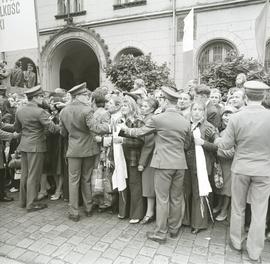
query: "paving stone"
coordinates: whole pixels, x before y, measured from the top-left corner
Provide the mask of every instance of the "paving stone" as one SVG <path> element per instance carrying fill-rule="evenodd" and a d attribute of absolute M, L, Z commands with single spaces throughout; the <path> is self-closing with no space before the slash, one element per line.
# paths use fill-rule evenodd
<path fill-rule="evenodd" d="M 130 264 L 132 261 L 132 259 L 127 257 L 121 256 L 120 256 L 115 260 L 116 261 L 112 263 L 117 264 Z"/>
<path fill-rule="evenodd" d="M 85 243 L 80 243 L 80 244 L 76 246 L 73 250 L 74 251 L 82 254 L 86 254 L 91 248 L 91 245 L 83 244 Z"/>
<path fill-rule="evenodd" d="M 85 256 L 81 259 L 80 260 L 80 264 L 91 264 L 96 262 L 96 261 L 100 256 L 102 252 L 94 250 L 89 250 L 86 255 L 83 255 Z"/>
<path fill-rule="evenodd" d="M 96 250 L 104 252 L 109 246 L 109 244 L 107 243 L 102 242 L 98 242 L 91 248 L 94 250 Z"/>
<path fill-rule="evenodd" d="M 143 247 L 144 243 L 141 241 L 133 240 L 129 242 L 128 247 L 136 249 L 141 249 Z"/>
<path fill-rule="evenodd" d="M 74 264 L 79 263 L 79 261 L 83 256 L 83 255 L 77 252 L 72 251 L 68 253 L 64 258 L 64 259 L 66 262 Z"/>
<path fill-rule="evenodd" d="M 65 262 L 61 260 L 57 259 L 53 259 L 48 263 L 51 264 L 65 264 Z"/>
<path fill-rule="evenodd" d="M 67 238 L 61 237 L 62 236 L 58 236 L 53 239 L 51 240 L 50 241 L 49 243 L 56 246 L 60 246 L 61 245 L 67 241 Z"/>
<path fill-rule="evenodd" d="M 207 262 L 207 257 L 202 255 L 192 254 L 191 254 L 189 259 L 189 263 L 196 264 L 206 264 Z"/>
<path fill-rule="evenodd" d="M 7 256 L 13 259 L 16 259 L 26 252 L 26 250 L 21 248 L 16 248 L 12 250 L 13 251 L 8 252 Z"/>
<path fill-rule="evenodd" d="M 225 248 L 224 246 L 216 245 L 212 245 L 212 243 L 209 247 L 209 252 L 213 253 L 222 254 L 224 255 L 225 253 Z"/>
<path fill-rule="evenodd" d="M 165 256 L 159 255 L 155 255 L 153 260 L 153 264 L 168 264 L 169 262 L 169 258 Z"/>
<path fill-rule="evenodd" d="M 225 259 L 224 255 L 212 253 L 209 253 L 208 258 L 208 262 L 210 262 L 214 264 L 224 264 L 225 260 Z"/>
<path fill-rule="evenodd" d="M 27 227 L 25 231 L 31 233 L 33 233 L 40 229 L 40 227 L 36 225 L 32 225 L 28 227 L 28 229 Z"/>
<path fill-rule="evenodd" d="M 56 251 L 58 248 L 57 246 L 49 244 L 48 244 L 44 246 L 38 251 L 41 253 L 45 255 L 52 255 L 52 253 Z"/>
<path fill-rule="evenodd" d="M 90 235 L 86 237 L 82 242 L 86 244 L 92 245 L 93 247 L 93 245 L 100 240 L 98 238 L 91 235 Z"/>
<path fill-rule="evenodd" d="M 32 263 L 34 259 L 38 256 L 38 253 L 37 252 L 27 251 L 25 252 L 17 258 L 19 259 L 17 260 L 20 260 L 26 263 Z"/>
<path fill-rule="evenodd" d="M 149 264 L 152 260 L 152 258 L 140 255 L 136 256 L 136 257 L 133 262 L 133 264 Z"/>
<path fill-rule="evenodd" d="M 171 258 L 171 262 L 177 264 L 187 264 L 189 259 L 189 256 L 178 254 L 172 254 Z"/>
<path fill-rule="evenodd" d="M 201 238 L 197 237 L 194 241 L 194 245 L 196 245 L 202 247 L 208 247 L 209 245 L 209 240 L 204 238 Z"/>
<path fill-rule="evenodd" d="M 27 239 L 24 239 L 18 242 L 17 245 L 18 247 L 27 248 L 36 241 L 30 239 L 26 238 Z"/>
<path fill-rule="evenodd" d="M 193 254 L 202 255 L 206 256 L 208 252 L 208 248 L 203 247 L 194 245 L 193 249 L 192 247 L 192 252 Z"/>
<path fill-rule="evenodd" d="M 75 245 L 77 245 L 85 238 L 81 237 L 80 237 L 76 235 L 74 236 L 73 236 L 69 239 L 68 239 L 67 243 L 74 244 Z"/>
<path fill-rule="evenodd" d="M 96 264 L 110 264 L 114 262 L 112 260 L 101 257 L 102 258 L 98 258 L 95 263 Z"/>
<path fill-rule="evenodd" d="M 74 247 L 74 245 L 68 244 L 64 244 L 58 248 L 52 255 L 53 257 L 57 257 L 61 259 L 63 259 Z"/>
<path fill-rule="evenodd" d="M 39 255 L 32 261 L 36 264 L 48 264 L 51 259 L 51 257 L 44 255 Z"/>
<path fill-rule="evenodd" d="M 192 249 L 191 247 L 187 247 L 183 246 L 179 245 L 181 246 L 177 246 L 175 250 L 175 254 L 176 253 L 183 255 L 189 256 L 191 253 Z"/>
<path fill-rule="evenodd" d="M 144 247 L 140 250 L 139 254 L 153 258 L 155 254 L 156 250 L 155 248 L 145 247 Z"/>
<path fill-rule="evenodd" d="M 125 247 L 121 253 L 121 256 L 125 256 L 130 258 L 134 258 L 133 259 L 138 255 L 139 251 L 139 249 L 135 249 L 130 247 L 126 247 L 126 249 Z"/>
<path fill-rule="evenodd" d="M 156 253 L 161 255 L 168 256 L 170 257 L 173 253 L 174 252 L 174 248 L 170 247 L 165 246 L 167 245 L 162 245 L 157 249 Z"/>
<path fill-rule="evenodd" d="M 107 249 L 102 255 L 104 257 L 109 259 L 114 260 L 120 255 L 121 251 L 122 250 L 111 248 L 111 247 Z"/>
<path fill-rule="evenodd" d="M 55 227 L 55 226 L 47 224 L 41 228 L 40 231 L 43 232 L 48 232 L 54 229 Z"/>
<path fill-rule="evenodd" d="M 119 240 L 115 240 L 113 244 L 110 246 L 113 248 L 123 250 L 121 249 L 125 248 L 127 244 L 124 242 Z"/>
<path fill-rule="evenodd" d="M 194 243 L 194 241 L 192 240 L 182 239 L 182 236 L 178 243 L 178 245 L 179 245 L 187 247 L 192 247 Z"/>
<path fill-rule="evenodd" d="M 69 226 L 67 225 L 62 224 L 57 226 L 53 229 L 53 230 L 61 232 L 63 232 L 68 229 L 69 229 Z"/>
<path fill-rule="evenodd" d="M 0 246 L 0 255 L 6 256 L 8 253 L 15 249 L 15 247 L 11 245 L 3 244 L 5 245 Z"/>

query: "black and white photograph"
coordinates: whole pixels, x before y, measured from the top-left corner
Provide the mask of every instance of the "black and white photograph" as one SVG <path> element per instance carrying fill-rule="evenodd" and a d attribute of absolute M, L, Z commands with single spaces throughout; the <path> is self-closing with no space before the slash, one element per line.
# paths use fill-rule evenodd
<path fill-rule="evenodd" d="M 264 264 L 270 263 L 270 0 L 0 0 L 0 264 Z"/>

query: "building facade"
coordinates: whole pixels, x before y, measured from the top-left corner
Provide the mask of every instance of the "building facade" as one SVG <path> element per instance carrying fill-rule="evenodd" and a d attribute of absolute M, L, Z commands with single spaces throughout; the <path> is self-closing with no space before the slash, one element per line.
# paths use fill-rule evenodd
<path fill-rule="evenodd" d="M 235 49 L 238 54 L 243 54 L 247 57 L 257 58 L 257 54 L 255 38 L 255 20 L 261 11 L 265 2 L 265 0 L 131 0 L 47 0 L 37 0 L 38 22 L 40 38 L 40 57 L 36 50 L 28 50 L 4 53 L 4 56 L 10 66 L 20 59 L 30 60 L 39 66 L 42 83 L 46 90 L 52 91 L 58 87 L 69 89 L 76 84 L 86 81 L 91 90 L 108 82 L 106 78 L 105 69 L 109 62 L 117 62 L 121 54 L 134 54 L 134 56 L 151 53 L 153 60 L 160 64 L 166 62 L 176 83 L 178 89 L 183 88 L 183 57 L 182 46 L 184 18 L 193 6 L 195 12 L 194 35 L 194 78 L 198 77 L 201 71 L 211 62 L 223 60 L 228 50 Z M 270 45 L 268 40 L 266 54 L 266 66 L 270 67 Z M 270 28 L 267 29 L 268 39 L 270 38 Z"/>

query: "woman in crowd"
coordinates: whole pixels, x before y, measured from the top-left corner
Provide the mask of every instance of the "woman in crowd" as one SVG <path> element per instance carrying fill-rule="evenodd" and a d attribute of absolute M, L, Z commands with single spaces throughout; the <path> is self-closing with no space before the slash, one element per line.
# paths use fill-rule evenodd
<path fill-rule="evenodd" d="M 228 210 L 230 205 L 231 189 L 231 167 L 234 154 L 234 148 L 227 150 L 218 149 L 217 156 L 218 154 L 218 159 L 221 167 L 223 179 L 223 185 L 222 189 L 218 192 L 218 204 L 216 208 L 214 208 L 213 212 L 216 213 L 220 212 L 216 218 L 217 221 L 223 221 L 227 218 L 228 214 Z M 236 112 L 237 111 L 234 107 L 230 106 L 226 106 L 222 114 L 222 120 L 221 133 L 220 131 L 221 136 L 222 136 L 232 114 Z"/>
<path fill-rule="evenodd" d="M 142 181 L 141 172 L 138 171 L 139 160 L 143 144 L 143 140 L 135 138 L 124 137 L 121 139 L 123 146 L 124 154 L 127 166 L 128 178 L 128 190 L 126 189 L 119 197 L 119 218 L 124 218 L 129 215 L 131 225 L 132 224 L 139 223 L 144 216 L 144 203 L 142 195 Z M 124 123 L 128 127 L 133 128 L 137 128 L 143 125 L 142 119 L 139 117 L 137 104 L 133 98 L 127 95 L 123 99 L 121 109 L 122 117 L 120 121 Z M 128 204 L 128 200 L 130 201 Z"/>
<path fill-rule="evenodd" d="M 200 101 L 195 101 L 191 106 L 191 130 L 193 131 L 197 128 L 199 128 L 201 134 L 201 138 L 196 138 L 192 137 L 191 146 L 187 152 L 187 156 L 188 172 L 190 175 L 189 179 L 191 181 L 189 185 L 191 189 L 191 210 L 190 214 L 192 233 L 195 234 L 208 227 L 208 207 L 206 203 L 205 199 L 201 199 L 199 192 L 199 188 L 198 183 L 196 162 L 195 149 L 195 145 L 201 145 L 204 151 L 206 162 L 207 172 L 210 176 L 212 172 L 212 168 L 215 158 L 215 153 L 217 149 L 213 142 L 215 135 L 215 127 L 206 120 L 205 119 L 205 104 Z M 207 136 L 206 130 L 212 130 L 211 137 Z M 203 212 L 201 210 L 203 207 Z"/>
<path fill-rule="evenodd" d="M 154 175 L 155 171 L 153 167 L 152 169 L 150 166 L 154 148 L 154 134 L 151 134 L 144 137 L 144 143 L 139 161 L 138 170 L 142 172 L 142 195 L 147 198 L 147 208 L 146 213 L 144 217 L 140 223 L 145 224 L 152 222 L 154 220 L 155 210 L 155 200 L 154 179 Z M 144 117 L 144 123 L 147 123 L 148 119 L 149 121 L 158 107 L 158 102 L 155 98 L 148 98 L 143 100 L 141 104 L 141 113 Z"/>

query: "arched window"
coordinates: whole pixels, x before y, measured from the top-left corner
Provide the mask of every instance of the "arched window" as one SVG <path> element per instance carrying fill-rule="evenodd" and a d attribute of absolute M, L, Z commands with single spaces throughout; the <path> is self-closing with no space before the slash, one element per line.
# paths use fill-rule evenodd
<path fill-rule="evenodd" d="M 224 60 L 228 52 L 235 48 L 230 43 L 224 40 L 214 40 L 216 41 L 212 41 L 203 48 L 199 56 L 199 57 L 198 63 L 199 73 L 202 73 L 207 67 L 213 63 L 220 62 Z"/>
<path fill-rule="evenodd" d="M 265 68 L 267 72 L 270 72 L 270 40 L 269 40 L 266 45 L 265 56 Z"/>
<path fill-rule="evenodd" d="M 136 57 L 143 55 L 142 51 L 137 48 L 133 47 L 127 47 L 129 48 L 125 48 L 118 53 L 115 58 L 115 62 L 118 62 L 121 56 L 121 55 L 125 54 L 124 55 L 132 54 L 135 58 Z"/>

